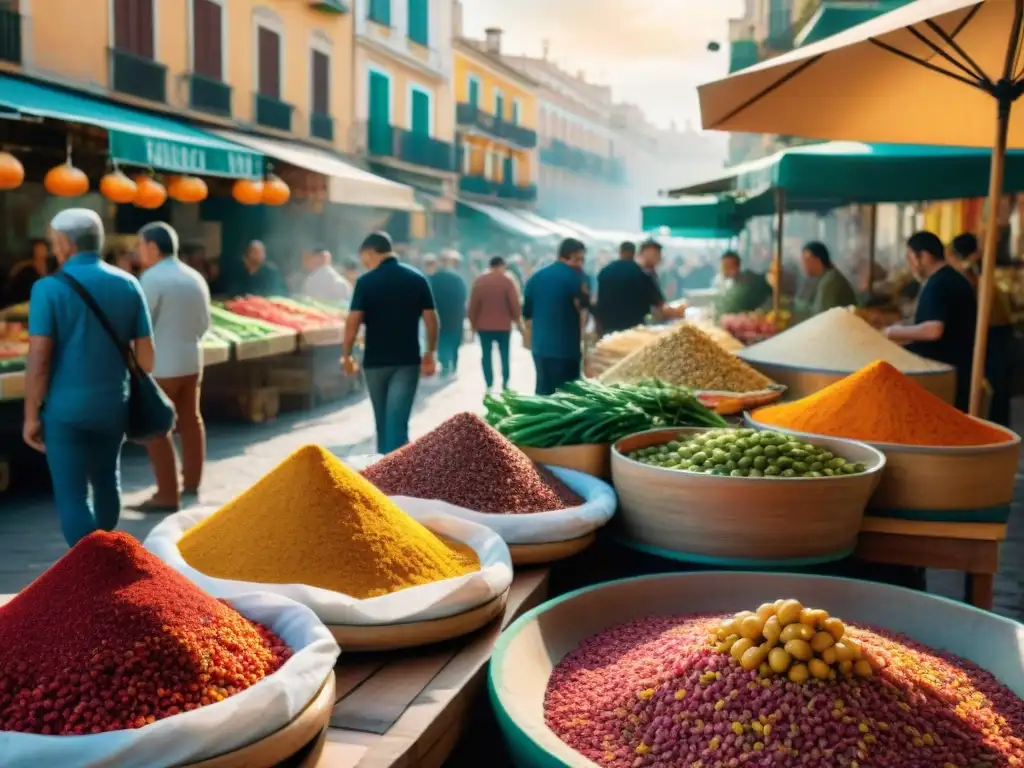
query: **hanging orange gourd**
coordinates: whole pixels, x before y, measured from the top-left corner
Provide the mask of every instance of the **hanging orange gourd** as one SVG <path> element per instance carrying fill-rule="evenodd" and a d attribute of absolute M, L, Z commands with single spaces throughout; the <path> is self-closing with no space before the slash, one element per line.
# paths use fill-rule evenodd
<path fill-rule="evenodd" d="M 167 198 L 167 191 L 162 185 L 150 176 L 140 175 L 134 179 L 137 189 L 136 194 L 133 200 L 135 207 L 152 210 L 158 208 L 163 205 Z"/>
<path fill-rule="evenodd" d="M 120 204 L 132 203 L 137 193 L 137 185 L 120 170 L 115 170 L 107 174 L 101 179 L 99 187 L 101 194 L 110 201 Z"/>
<path fill-rule="evenodd" d="M 263 182 L 258 180 L 242 179 L 235 182 L 232 189 L 232 196 L 238 202 L 245 205 L 257 205 L 263 203 Z"/>
<path fill-rule="evenodd" d="M 25 174 L 24 169 L 20 161 L 13 154 L 3 151 L 0 154 L 0 191 L 12 190 L 18 187 L 23 183 Z"/>
<path fill-rule="evenodd" d="M 263 184 L 262 202 L 267 205 L 274 206 L 278 206 L 287 203 L 291 195 L 290 189 L 284 181 L 274 174 L 269 174 Z"/>
<path fill-rule="evenodd" d="M 89 182 L 84 172 L 73 166 L 70 161 L 55 167 L 48 171 L 44 178 L 44 188 L 51 194 L 62 197 L 77 197 L 86 193 L 89 188 Z"/>
<path fill-rule="evenodd" d="M 206 199 L 208 195 L 208 189 L 206 183 L 200 178 L 193 176 L 179 176 L 171 180 L 167 188 L 168 195 L 173 199 L 182 203 L 198 203 Z"/>

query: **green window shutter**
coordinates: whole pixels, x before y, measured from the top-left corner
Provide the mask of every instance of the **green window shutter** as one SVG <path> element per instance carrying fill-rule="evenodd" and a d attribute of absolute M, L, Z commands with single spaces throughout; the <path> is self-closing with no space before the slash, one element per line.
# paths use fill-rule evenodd
<path fill-rule="evenodd" d="M 495 95 L 495 107 L 494 112 L 495 116 L 500 120 L 504 118 L 504 99 L 503 94 L 499 93 Z"/>
<path fill-rule="evenodd" d="M 412 133 L 425 136 L 430 136 L 430 98 L 427 93 L 417 90 L 413 90 L 411 102 L 411 122 L 410 129 Z"/>
<path fill-rule="evenodd" d="M 514 100 L 512 104 L 512 111 L 511 120 L 513 125 L 518 125 L 520 117 L 519 110 L 520 105 L 519 102 Z"/>
<path fill-rule="evenodd" d="M 386 155 L 392 154 L 392 133 L 390 123 L 390 80 L 383 74 L 372 70 L 369 74 L 368 136 L 368 147 L 371 154 Z"/>
<path fill-rule="evenodd" d="M 423 46 L 429 46 L 429 0 L 408 0 L 408 39 Z"/>
<path fill-rule="evenodd" d="M 368 18 L 373 21 L 386 26 L 391 26 L 391 0 L 370 0 Z"/>
<path fill-rule="evenodd" d="M 468 99 L 469 103 L 475 106 L 479 106 L 480 88 L 480 82 L 474 77 L 470 76 L 468 83 Z"/>

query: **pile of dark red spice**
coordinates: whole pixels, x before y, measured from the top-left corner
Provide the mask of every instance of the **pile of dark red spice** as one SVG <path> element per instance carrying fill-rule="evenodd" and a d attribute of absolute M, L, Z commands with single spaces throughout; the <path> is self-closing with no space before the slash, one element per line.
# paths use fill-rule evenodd
<path fill-rule="evenodd" d="M 278 669 L 292 653 L 277 636 L 207 594 L 145 550 L 138 541 L 123 533 L 96 532 L 87 537 L 0 610 L 0 730 L 52 735 L 81 735 L 141 727 L 164 718 L 217 702 L 255 684 Z"/>
<path fill-rule="evenodd" d="M 585 501 L 546 469 L 535 464 L 519 449 L 475 414 L 466 412 L 455 415 L 416 441 L 386 456 L 363 471 L 364 476 L 387 495 L 440 500 L 470 510 L 487 513 L 523 514 L 558 510 L 581 505 Z"/>
<path fill-rule="evenodd" d="M 545 703 L 546 723 L 563 741 L 597 764 L 614 768 L 745 766 L 769 767 L 852 768 L 1006 768 L 1024 765 L 1024 702 L 987 672 L 966 661 L 878 629 L 848 627 L 848 633 L 884 665 L 870 680 L 855 677 L 799 684 L 745 670 L 730 655 L 717 652 L 709 635 L 722 617 L 691 616 L 642 619 L 618 626 L 587 639 L 559 663 L 550 677 Z"/>

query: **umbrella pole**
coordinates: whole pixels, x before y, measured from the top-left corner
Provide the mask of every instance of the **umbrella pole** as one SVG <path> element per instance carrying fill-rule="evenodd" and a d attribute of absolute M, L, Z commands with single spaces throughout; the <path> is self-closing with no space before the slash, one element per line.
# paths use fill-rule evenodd
<path fill-rule="evenodd" d="M 776 318 L 780 315 L 783 272 L 784 215 L 786 200 L 786 193 L 784 189 L 776 188 L 775 193 L 776 216 L 775 239 L 775 246 L 773 260 L 773 264 L 775 275 L 775 283 L 773 297 L 773 309 Z"/>
<path fill-rule="evenodd" d="M 981 416 L 981 409 L 989 324 L 993 293 L 995 264 L 999 233 L 999 213 L 1001 205 L 1010 107 L 1009 101 L 1000 100 L 999 105 L 995 141 L 992 153 L 988 202 L 988 214 L 983 247 L 982 272 L 978 289 L 978 304 L 976 333 L 971 376 L 970 405 L 969 413 L 973 416 Z"/>

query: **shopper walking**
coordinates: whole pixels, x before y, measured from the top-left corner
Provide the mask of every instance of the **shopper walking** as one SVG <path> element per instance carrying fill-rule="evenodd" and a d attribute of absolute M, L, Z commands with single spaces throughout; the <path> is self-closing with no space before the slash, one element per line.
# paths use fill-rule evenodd
<path fill-rule="evenodd" d="M 192 496 L 197 495 L 201 480 L 206 450 L 205 430 L 200 410 L 200 391 L 203 365 L 201 339 L 210 326 L 210 293 L 204 278 L 200 273 L 180 260 L 178 252 L 179 242 L 176 232 L 166 223 L 153 223 L 140 230 L 136 252 L 144 271 L 141 282 L 151 314 L 156 351 L 153 375 L 175 408 L 182 453 L 182 492 L 179 488 L 177 461 L 172 434 L 148 441 L 146 445 L 156 478 L 157 488 L 153 496 L 138 507 L 141 511 L 172 512 L 179 508 L 181 495 Z"/>
<path fill-rule="evenodd" d="M 420 375 L 431 376 L 436 372 L 435 352 L 437 347 L 439 323 L 429 282 L 421 272 L 397 261 L 389 235 L 375 232 L 366 238 L 360 248 L 360 257 L 367 271 L 357 280 L 345 328 L 342 365 L 347 374 L 352 375 L 358 370 L 352 352 L 360 327 L 365 325 L 364 375 L 375 418 L 378 453 L 388 453 L 408 443 L 408 427 Z M 417 327 L 422 319 L 426 329 L 426 348 L 421 358 Z"/>
<path fill-rule="evenodd" d="M 92 297 L 119 338 L 132 345 L 137 362 L 144 371 L 153 371 L 154 355 L 150 317 L 141 286 L 134 277 L 104 263 L 99 255 L 105 245 L 103 223 L 95 212 L 85 209 L 66 209 L 51 221 L 51 245 L 62 272 L 40 279 L 32 286 L 29 316 L 29 353 L 26 374 L 23 438 L 28 445 L 46 454 L 63 535 L 70 546 L 96 529 L 112 530 L 117 526 L 121 506 L 119 464 L 128 416 L 129 376 L 122 351 L 112 340 L 107 330 L 69 281 L 74 280 Z"/>
<path fill-rule="evenodd" d="M 450 250 L 442 253 L 439 269 L 430 277 L 430 281 L 440 325 L 438 344 L 438 359 L 443 377 L 454 376 L 457 371 L 459 349 L 461 345 L 467 309 L 468 293 L 466 282 L 458 272 L 462 258 L 455 252 Z"/>
<path fill-rule="evenodd" d="M 521 307 L 518 292 L 513 281 L 506 273 L 506 265 L 503 257 L 497 256 L 490 260 L 490 270 L 475 279 L 470 296 L 468 314 L 472 330 L 478 334 L 482 350 L 482 370 L 486 386 L 489 391 L 494 385 L 493 366 L 493 347 L 497 347 L 500 359 L 503 389 L 508 389 L 510 378 L 510 335 L 513 324 L 521 328 Z"/>
<path fill-rule="evenodd" d="M 582 353 L 582 329 L 586 322 L 589 298 L 582 269 L 585 253 L 585 245 L 577 239 L 569 238 L 560 243 L 557 260 L 535 272 L 528 280 L 524 291 L 523 316 L 527 324 L 527 340 L 533 355 L 536 371 L 536 392 L 540 395 L 550 395 L 563 384 L 578 378 L 580 374 Z"/>

